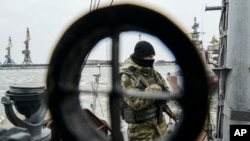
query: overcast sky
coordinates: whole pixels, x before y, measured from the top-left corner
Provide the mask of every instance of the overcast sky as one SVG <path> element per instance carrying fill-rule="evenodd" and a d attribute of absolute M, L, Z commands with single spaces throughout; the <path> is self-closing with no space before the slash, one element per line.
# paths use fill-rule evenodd
<path fill-rule="evenodd" d="M 29 42 L 32 62 L 35 64 L 45 63 L 49 63 L 50 57 L 58 40 L 66 29 L 73 21 L 89 12 L 91 0 L 33 0 L 0 0 L 0 61 L 2 64 L 5 60 L 5 55 L 7 54 L 8 38 L 11 37 L 13 47 L 11 51 L 11 56 L 16 64 L 20 64 L 23 62 L 24 56 L 21 51 L 25 49 L 24 43 L 26 36 L 26 28 L 29 27 L 31 39 Z M 209 11 L 205 12 L 205 6 L 221 6 L 221 0 L 137 0 L 136 3 L 141 3 L 149 5 L 165 14 L 170 16 L 180 26 L 184 29 L 187 34 L 192 32 L 192 26 L 194 22 L 194 18 L 195 16 L 200 26 L 198 30 L 205 33 L 199 38 L 203 40 L 203 44 L 205 48 L 211 40 L 212 36 L 219 37 L 218 27 L 221 11 Z M 139 39 L 139 33 L 122 34 L 121 45 L 122 49 L 121 60 L 123 60 L 133 52 L 134 46 Z M 148 35 L 142 34 L 141 39 L 150 41 L 156 49 L 156 60 L 172 60 L 174 59 L 166 50 L 162 50 L 163 46 L 161 43 L 154 38 Z M 90 59 L 110 59 L 109 47 L 110 43 L 110 39 L 103 39 L 97 46 L 95 50 L 89 58 Z M 100 0 L 100 6 L 110 5 L 111 0 Z M 127 0 L 113 0 L 113 5 L 123 1 L 129 1 Z M 94 5 L 94 0 L 92 0 Z"/>

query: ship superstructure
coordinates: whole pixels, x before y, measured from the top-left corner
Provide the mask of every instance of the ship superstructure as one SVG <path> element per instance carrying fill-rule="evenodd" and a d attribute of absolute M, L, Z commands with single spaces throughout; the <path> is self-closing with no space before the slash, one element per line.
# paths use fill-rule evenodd
<path fill-rule="evenodd" d="M 218 77 L 216 75 L 212 70 L 214 67 L 215 69 L 215 65 L 209 62 L 208 54 L 209 52 L 211 56 L 213 52 L 212 51 L 216 52 L 219 51 L 214 49 L 212 50 L 205 50 L 203 46 L 203 41 L 198 38 L 200 38 L 200 34 L 204 34 L 203 33 L 198 31 L 199 26 L 199 22 L 198 24 L 197 21 L 196 17 L 194 17 L 194 23 L 192 27 L 193 31 L 190 33 L 191 37 L 191 40 L 197 49 L 200 54 L 201 59 L 203 60 L 206 65 L 207 70 L 208 80 L 213 92 L 214 92 L 214 88 L 216 87 L 218 81 Z M 183 91 L 183 76 L 181 71 L 178 67 L 177 70 L 175 72 L 171 72 L 167 73 L 167 80 L 172 87 L 173 87 L 173 91 L 180 91 L 175 89 L 182 89 Z"/>

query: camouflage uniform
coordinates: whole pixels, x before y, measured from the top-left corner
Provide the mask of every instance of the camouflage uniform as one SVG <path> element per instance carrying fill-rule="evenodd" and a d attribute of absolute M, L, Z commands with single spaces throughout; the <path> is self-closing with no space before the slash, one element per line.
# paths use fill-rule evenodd
<path fill-rule="evenodd" d="M 167 126 L 164 115 L 161 114 L 162 122 L 158 124 L 158 118 L 154 117 L 141 123 L 128 123 L 128 136 L 130 141 L 152 141 L 167 134 Z M 162 90 L 162 86 L 166 88 L 168 91 L 168 88 L 165 81 L 159 73 L 152 67 L 144 67 L 140 66 L 133 62 L 133 61 L 130 57 L 128 58 L 127 58 L 122 66 L 122 70 L 132 70 L 147 78 L 150 77 L 155 79 L 157 83 L 147 86 L 145 89 L 146 92 L 161 92 Z M 135 111 L 137 112 L 138 111 L 154 105 L 155 101 L 154 99 L 146 99 L 135 97 L 123 97 L 123 99 L 127 105 Z M 140 89 L 136 88 L 136 82 L 138 78 L 132 75 L 134 74 L 129 75 L 129 74 L 124 73 L 121 75 L 121 79 L 122 87 L 126 90 L 142 91 Z"/>

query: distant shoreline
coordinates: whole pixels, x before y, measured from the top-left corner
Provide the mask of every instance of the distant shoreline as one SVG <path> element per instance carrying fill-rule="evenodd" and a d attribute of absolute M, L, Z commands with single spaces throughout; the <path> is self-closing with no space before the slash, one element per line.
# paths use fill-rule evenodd
<path fill-rule="evenodd" d="M 44 69 L 48 68 L 49 64 L 31 64 L 27 65 L 21 64 L 5 65 L 3 64 L 1 65 L 0 66 L 0 70 L 18 69 Z M 105 62 L 101 62 L 103 61 L 93 63 L 92 60 L 91 62 L 87 62 L 85 65 L 85 67 L 96 67 L 100 65 L 102 67 L 111 67 L 111 61 Z M 177 64 L 174 62 L 157 62 L 153 65 L 156 66 L 173 65 Z M 121 62 L 120 65 L 122 64 Z"/>

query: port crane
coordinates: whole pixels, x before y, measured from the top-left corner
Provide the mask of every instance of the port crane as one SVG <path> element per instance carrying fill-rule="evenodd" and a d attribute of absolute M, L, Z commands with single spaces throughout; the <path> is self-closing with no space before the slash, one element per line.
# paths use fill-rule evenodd
<path fill-rule="evenodd" d="M 5 66 L 14 65 L 15 64 L 12 58 L 11 57 L 11 48 L 13 47 L 12 44 L 11 38 L 9 35 L 9 38 L 8 45 L 6 49 L 7 51 L 7 55 L 5 55 L 6 60 L 5 61 L 3 64 Z"/>
<path fill-rule="evenodd" d="M 25 46 L 25 50 L 22 50 L 22 54 L 24 54 L 24 60 L 22 64 L 24 65 L 28 65 L 33 64 L 31 59 L 30 56 L 29 44 L 30 38 L 29 28 L 27 28 L 26 35 L 26 40 L 24 42 Z"/>

